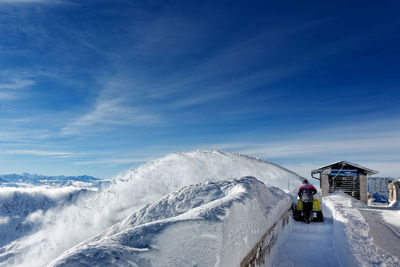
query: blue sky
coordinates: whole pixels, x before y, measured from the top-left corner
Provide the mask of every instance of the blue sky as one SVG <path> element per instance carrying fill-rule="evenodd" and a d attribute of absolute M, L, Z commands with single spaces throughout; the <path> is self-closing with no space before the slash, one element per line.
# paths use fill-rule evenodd
<path fill-rule="evenodd" d="M 308 175 L 311 169 L 344 159 L 378 170 L 383 175 L 400 176 L 400 51 L 400 4 L 395 1 L 300 1 L 156 1 L 0 0 L 0 174 L 28 172 L 50 175 L 75 175 L 84 174 L 108 178 L 126 170 L 170 153 L 200 149 L 230 151 L 248 154 L 280 164 L 303 175 Z"/>

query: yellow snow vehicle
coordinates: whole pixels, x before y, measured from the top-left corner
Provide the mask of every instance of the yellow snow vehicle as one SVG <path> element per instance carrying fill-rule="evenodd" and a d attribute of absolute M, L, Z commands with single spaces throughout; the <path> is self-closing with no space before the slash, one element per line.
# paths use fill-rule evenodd
<path fill-rule="evenodd" d="M 313 223 L 314 222 L 323 222 L 323 214 L 321 208 L 319 199 L 315 197 L 313 203 L 312 213 L 311 214 Z M 294 204 L 293 207 L 293 219 L 297 221 L 302 221 L 304 220 L 303 213 L 303 205 L 302 201 L 298 198 L 297 200 L 297 204 Z"/>

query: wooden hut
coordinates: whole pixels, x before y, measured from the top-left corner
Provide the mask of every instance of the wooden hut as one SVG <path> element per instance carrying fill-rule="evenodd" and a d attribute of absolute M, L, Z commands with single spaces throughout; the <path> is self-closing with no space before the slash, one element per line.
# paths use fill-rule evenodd
<path fill-rule="evenodd" d="M 367 201 L 367 178 L 371 175 L 376 174 L 379 172 L 374 170 L 361 166 L 357 164 L 346 161 L 339 161 L 312 171 L 311 172 L 311 176 L 316 179 L 320 180 L 320 185 L 322 193 L 322 196 L 326 196 L 334 191 L 341 190 L 345 193 L 366 203 Z M 315 177 L 316 174 L 319 174 L 319 177 Z"/>

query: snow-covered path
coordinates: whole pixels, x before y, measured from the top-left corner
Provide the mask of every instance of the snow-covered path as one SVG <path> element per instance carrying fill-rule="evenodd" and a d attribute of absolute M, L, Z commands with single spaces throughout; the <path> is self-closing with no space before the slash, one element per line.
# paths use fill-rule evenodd
<path fill-rule="evenodd" d="M 374 243 L 391 254 L 400 258 L 400 246 L 399 248 L 400 240 L 400 230 L 397 226 L 385 221 L 385 217 L 390 218 L 396 218 L 400 212 L 397 210 L 392 210 L 375 208 L 363 209 L 359 208 L 360 211 L 364 218 L 368 223 L 370 228 L 369 235 L 372 236 Z"/>
<path fill-rule="evenodd" d="M 327 266 L 340 266 L 336 256 L 334 244 L 332 239 L 333 231 L 333 227 L 332 218 L 326 213 L 324 213 L 324 223 L 317 223 L 305 224 L 301 222 L 297 222 L 292 219 L 289 227 L 279 242 L 279 248 L 273 266 L 282 267 L 294 266 L 298 267 Z"/>

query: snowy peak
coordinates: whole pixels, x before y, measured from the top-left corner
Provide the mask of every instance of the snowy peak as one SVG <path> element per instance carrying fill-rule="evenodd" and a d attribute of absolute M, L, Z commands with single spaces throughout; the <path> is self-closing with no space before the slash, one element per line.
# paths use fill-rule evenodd
<path fill-rule="evenodd" d="M 223 180 L 237 177 L 252 176 L 256 177 L 267 185 L 275 186 L 285 190 L 289 190 L 296 189 L 301 183 L 302 177 L 278 165 L 259 159 L 235 153 L 229 153 L 217 151 L 195 151 L 186 153 L 176 153 L 170 154 L 165 157 L 147 164 L 132 172 L 130 172 L 119 178 L 123 180 L 139 180 L 145 176 L 148 178 L 157 175 L 159 179 L 170 181 L 173 179 L 178 179 L 185 182 L 185 184 L 191 184 L 213 180 Z M 168 192 L 176 191 L 176 187 Z M 169 184 L 162 185 L 169 187 Z"/>

